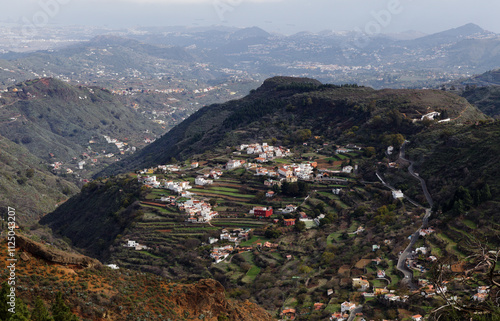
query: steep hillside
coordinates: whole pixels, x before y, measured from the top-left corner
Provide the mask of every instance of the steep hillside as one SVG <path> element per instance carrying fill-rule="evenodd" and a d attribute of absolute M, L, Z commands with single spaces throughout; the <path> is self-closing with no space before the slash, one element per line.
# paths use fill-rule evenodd
<path fill-rule="evenodd" d="M 112 95 L 109 91 L 98 88 L 76 87 L 55 79 L 46 78 L 20 83 L 10 88 L 0 99 L 0 134 L 9 139 L 27 148 L 31 153 L 48 162 L 53 163 L 57 161 L 69 166 L 74 172 L 79 161 L 86 160 L 85 169 L 91 172 L 97 167 L 102 167 L 102 162 L 108 162 L 114 160 L 101 154 L 111 153 L 120 156 L 121 151 L 131 152 L 131 148 L 144 146 L 144 137 L 154 138 L 154 135 L 162 132 L 161 127 L 125 106 Z M 116 141 L 124 143 L 120 150 L 117 145 L 108 143 L 104 136 L 108 136 Z M 99 160 L 92 162 L 90 158 Z"/>
<path fill-rule="evenodd" d="M 470 245 L 476 238 L 493 250 L 500 244 L 498 226 L 494 224 L 498 185 L 496 124 L 461 97 L 443 91 L 421 90 L 377 90 L 351 85 L 341 86 L 323 85 L 311 79 L 277 77 L 268 80 L 259 88 L 243 99 L 204 108 L 140 153 L 145 159 L 138 158 L 125 165 L 140 172 L 98 179 L 40 221 L 87 253 L 125 267 L 151 272 L 175 280 L 198 281 L 202 278 L 214 278 L 227 288 L 231 297 L 253 300 L 274 315 L 292 314 L 298 320 L 324 320 L 340 309 L 342 303 L 349 300 L 363 305 L 363 314 L 369 319 L 404 319 L 416 314 L 430 314 L 428 307 L 440 307 L 442 296 L 426 297 L 407 291 L 420 288 L 419 279 L 448 283 L 449 296 L 459 296 L 462 303 L 470 305 L 476 286 L 488 284 L 487 269 L 472 272 L 473 284 L 465 286 L 456 281 L 465 271 L 450 274 L 440 281 L 436 275 L 436 264 L 460 264 L 468 269 L 474 269 L 477 249 Z M 427 200 L 420 182 L 411 174 L 406 160 L 400 159 L 398 149 L 405 139 L 407 156 L 414 162 L 420 177 L 428 183 L 435 205 L 432 213 L 430 235 L 418 237 L 427 220 Z M 239 145 L 257 143 L 286 151 L 262 164 L 251 151 Z M 362 276 L 370 291 L 400 296 L 397 307 L 380 299 L 363 298 L 354 279 Z M 403 251 L 407 254 L 418 247 L 426 249 L 426 253 L 411 255 L 406 262 L 398 262 Z M 255 216 L 255 207 L 273 207 L 270 217 Z M 490 299 L 478 307 L 492 314 L 489 304 L 497 293 L 495 288 Z M 213 176 L 212 183 L 198 183 L 201 175 Z M 404 197 L 395 198 L 393 189 L 401 189 Z M 171 185 L 185 186 L 187 190 L 181 193 Z M 437 111 L 433 120 L 422 116 Z M 171 160 L 176 166 L 157 166 Z M 411 266 L 411 273 L 399 266 Z M 416 235 L 409 245 L 408 235 Z M 230 169 L 238 161 L 242 166 Z M 396 151 L 387 152 L 390 144 Z"/>
<path fill-rule="evenodd" d="M 87 250 L 88 254 L 103 260 L 108 259 L 109 246 L 113 243 L 116 237 L 132 224 L 134 218 L 141 215 L 137 201 L 140 195 L 140 186 L 135 179 L 128 177 L 124 178 L 116 178 L 105 181 L 94 181 L 85 185 L 80 193 L 69 201 L 63 204 L 54 211 L 41 219 L 40 223 L 49 225 L 56 234 L 62 234 L 71 238 L 75 246 Z"/>
<path fill-rule="evenodd" d="M 464 91 L 461 95 L 462 97 L 466 98 L 469 102 L 477 107 L 487 115 L 494 118 L 500 118 L 500 86 L 489 86 L 487 87 L 470 87 L 470 89 Z"/>
<path fill-rule="evenodd" d="M 45 162 L 30 153 L 24 146 L 16 144 L 4 137 L 0 136 L 0 205 L 2 217 L 6 215 L 7 207 L 12 207 L 16 209 L 18 224 L 22 226 L 34 224 L 40 218 L 42 214 L 50 212 L 54 210 L 57 204 L 68 199 L 72 195 L 76 194 L 79 190 L 74 184 L 67 181 L 63 178 L 56 176 L 49 171 Z"/>
<path fill-rule="evenodd" d="M 417 161 L 417 168 L 422 176 L 427 180 L 430 191 L 436 202 L 436 206 L 448 215 L 448 219 L 462 215 L 474 208 L 468 215 L 471 219 L 484 220 L 483 224 L 500 219 L 497 209 L 500 201 L 500 186 L 499 182 L 500 174 L 500 161 L 497 156 L 500 152 L 500 121 L 487 123 L 464 127 L 446 128 L 436 128 L 415 137 L 411 145 L 410 156 Z M 465 197 L 463 192 L 457 192 L 461 186 L 467 189 L 469 196 Z"/>
<path fill-rule="evenodd" d="M 222 285 L 215 280 L 202 280 L 194 284 L 182 284 L 169 282 L 165 279 L 154 275 L 126 270 L 113 270 L 103 266 L 91 258 L 61 253 L 46 255 L 55 251 L 46 246 L 22 237 L 18 242 L 20 246 L 16 250 L 19 260 L 16 264 L 16 297 L 24 302 L 16 301 L 16 317 L 28 316 L 28 310 L 34 314 L 36 305 L 38 311 L 57 305 L 67 311 L 63 320 L 70 320 L 72 314 L 84 320 L 208 320 L 212 321 L 221 320 L 247 321 L 254 320 L 272 320 L 271 316 L 253 303 L 227 299 Z M 3 258 L 8 257 L 7 245 L 3 242 L 0 252 Z M 0 316 L 9 315 L 5 310 L 7 305 L 0 305 Z M 7 279 L 5 270 L 2 274 L 2 279 Z M 2 297 L 8 293 L 2 291 Z M 42 303 L 36 303 L 40 298 Z M 87 264 L 92 261 L 96 264 Z M 1 300 L 7 300 L 6 296 Z"/>
<path fill-rule="evenodd" d="M 322 85 L 316 80 L 304 78 L 275 77 L 265 81 L 262 86 L 243 99 L 209 106 L 201 109 L 155 142 L 132 156 L 109 167 L 97 175 L 108 175 L 169 162 L 172 158 L 183 159 L 215 149 L 240 143 L 244 140 L 269 139 L 275 137 L 280 144 L 302 144 L 301 129 L 310 129 L 312 135 L 323 136 L 332 139 L 340 138 L 363 143 L 378 144 L 387 135 L 395 134 L 412 135 L 425 128 L 425 122 L 413 122 L 414 118 L 420 120 L 422 115 L 435 111 L 441 111 L 444 118 L 452 118 L 454 122 L 463 123 L 487 119 L 483 114 L 464 99 L 446 92 L 426 90 L 385 90 L 377 91 L 366 87 Z"/>
<path fill-rule="evenodd" d="M 462 84 L 466 85 L 466 84 L 470 85 L 483 86 L 496 86 L 500 85 L 500 69 L 495 69 L 479 75 L 470 78 L 461 82 Z"/>

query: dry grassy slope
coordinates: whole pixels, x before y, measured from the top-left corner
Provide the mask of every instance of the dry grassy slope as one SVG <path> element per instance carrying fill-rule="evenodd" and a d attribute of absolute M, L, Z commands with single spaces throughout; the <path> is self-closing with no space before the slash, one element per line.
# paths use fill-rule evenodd
<path fill-rule="evenodd" d="M 16 272 L 17 280 L 17 295 L 25 301 L 31 309 L 38 295 L 50 306 L 57 291 L 62 292 L 66 304 L 71 307 L 72 311 L 83 319 L 100 320 L 135 320 L 139 319 L 156 320 L 204 320 L 217 321 L 220 316 L 226 320 L 260 320 L 265 321 L 273 319 L 267 312 L 253 303 L 225 299 L 225 289 L 217 281 L 206 279 L 194 284 L 183 284 L 171 283 L 158 276 L 121 269 L 117 271 L 107 268 L 85 269 L 78 265 L 62 265 L 44 260 L 21 248 L 17 248 L 18 259 Z M 3 241 L 0 245 L 0 255 L 3 259 L 7 258 L 7 246 Z M 2 269 L 1 278 L 6 279 L 6 271 Z"/>

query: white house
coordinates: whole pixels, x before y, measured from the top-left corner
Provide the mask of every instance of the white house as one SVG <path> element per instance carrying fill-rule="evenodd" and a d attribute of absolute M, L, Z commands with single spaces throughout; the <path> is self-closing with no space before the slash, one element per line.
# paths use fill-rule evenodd
<path fill-rule="evenodd" d="M 347 165 L 349 166 L 346 166 L 342 168 L 342 172 L 347 173 L 352 173 L 353 169 L 354 169 L 353 166 Z"/>
<path fill-rule="evenodd" d="M 404 195 L 402 191 L 400 190 L 393 190 L 392 193 L 393 198 L 396 199 L 400 198 L 404 198 Z"/>
<path fill-rule="evenodd" d="M 266 197 L 270 198 L 274 197 L 275 193 L 274 191 L 269 191 L 267 192 L 266 193 Z"/>
<path fill-rule="evenodd" d="M 347 153 L 352 151 L 352 150 L 345 148 L 339 148 L 334 152 L 337 154 Z"/>
<path fill-rule="evenodd" d="M 423 321 L 423 316 L 422 316 L 418 314 L 419 315 L 416 315 L 412 316 L 412 320 L 415 321 Z"/>
<path fill-rule="evenodd" d="M 140 244 L 135 241 L 131 240 L 127 240 L 127 245 L 125 246 L 130 247 L 134 247 L 134 248 L 138 245 Z"/>
<path fill-rule="evenodd" d="M 440 113 L 438 112 L 430 112 L 430 113 L 423 115 L 421 118 L 422 122 L 425 118 L 426 119 L 435 120 L 433 119 L 437 116 L 440 116 Z"/>
<path fill-rule="evenodd" d="M 278 169 L 278 173 L 281 175 L 285 177 L 289 177 L 293 175 L 293 172 L 290 170 L 284 167 L 282 167 Z"/>
<path fill-rule="evenodd" d="M 229 160 L 226 165 L 226 169 L 228 170 L 232 170 L 238 168 L 242 166 L 243 162 L 239 160 Z"/>
<path fill-rule="evenodd" d="M 427 248 L 423 247 L 418 247 L 420 248 L 416 248 L 415 251 L 417 253 L 421 252 L 423 255 L 427 254 Z"/>
<path fill-rule="evenodd" d="M 106 266 L 110 268 L 116 270 L 120 268 L 115 264 L 107 264 Z"/>
<path fill-rule="evenodd" d="M 203 176 L 199 176 L 195 178 L 195 185 L 206 186 L 204 185 L 209 185 L 213 184 L 213 180 L 209 180 L 207 179 Z"/>
<path fill-rule="evenodd" d="M 386 274 L 384 270 L 378 270 L 377 273 L 377 278 L 385 278 Z"/>
<path fill-rule="evenodd" d="M 355 309 L 356 307 L 355 303 L 347 302 L 347 301 L 341 304 L 341 312 L 349 312 Z"/>
<path fill-rule="evenodd" d="M 296 211 L 297 209 L 297 207 L 293 205 L 289 204 L 291 205 L 285 205 L 287 206 L 283 209 L 281 209 L 281 212 L 284 214 L 289 214 Z"/>

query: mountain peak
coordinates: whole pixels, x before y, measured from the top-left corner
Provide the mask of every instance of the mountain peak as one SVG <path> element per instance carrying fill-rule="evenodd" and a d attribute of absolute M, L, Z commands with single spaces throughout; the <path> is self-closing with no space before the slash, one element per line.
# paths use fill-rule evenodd
<path fill-rule="evenodd" d="M 280 76 L 276 76 L 265 80 L 264 82 L 260 88 L 268 89 L 269 88 L 273 88 L 281 85 L 304 84 L 310 84 L 318 86 L 322 84 L 320 81 L 310 78 L 300 78 L 296 77 Z"/>
<path fill-rule="evenodd" d="M 256 38 L 266 38 L 270 36 L 270 34 L 264 30 L 258 27 L 254 26 L 255 27 L 249 27 L 238 30 L 233 33 L 232 32 L 231 38 L 235 39 L 239 39 Z"/>
<path fill-rule="evenodd" d="M 450 29 L 436 34 L 435 35 L 450 37 L 457 37 L 455 38 L 463 37 L 467 37 L 479 34 L 485 34 L 490 33 L 479 26 L 473 23 L 468 23 L 468 24 L 455 28 Z"/>
<path fill-rule="evenodd" d="M 481 33 L 486 32 L 485 30 L 476 24 L 472 23 L 468 23 L 460 27 L 452 29 L 450 30 L 462 31 L 460 32 L 472 34 L 477 33 Z"/>

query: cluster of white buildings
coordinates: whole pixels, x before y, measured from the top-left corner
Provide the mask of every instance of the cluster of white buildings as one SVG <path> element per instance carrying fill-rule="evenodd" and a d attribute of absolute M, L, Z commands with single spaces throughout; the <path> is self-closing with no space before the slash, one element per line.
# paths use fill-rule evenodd
<path fill-rule="evenodd" d="M 144 176 L 138 175 L 138 182 L 153 188 L 161 188 L 170 190 L 178 194 L 180 194 L 192 188 L 188 181 L 184 181 L 178 182 L 170 180 L 166 180 L 164 179 L 158 180 L 156 176 Z"/>
<path fill-rule="evenodd" d="M 308 163 L 284 165 L 278 169 L 278 173 L 281 177 L 288 178 L 294 176 L 301 180 L 308 180 L 312 179 L 313 175 L 313 169 L 318 166 L 316 162 L 310 163 L 309 161 Z"/>
<path fill-rule="evenodd" d="M 199 176 L 195 178 L 195 185 L 204 186 L 208 185 L 212 185 L 213 184 L 213 180 L 207 179 L 207 178 L 203 176 Z"/>
<path fill-rule="evenodd" d="M 245 162 L 244 160 L 229 160 L 226 164 L 226 168 L 227 170 L 231 170 L 242 167 Z"/>
<path fill-rule="evenodd" d="M 244 152 L 248 155 L 259 155 L 256 159 L 258 161 L 263 162 L 277 158 L 286 157 L 291 155 L 290 149 L 287 149 L 283 147 L 278 147 L 269 145 L 266 143 L 259 144 L 258 142 L 254 144 L 243 144 L 239 146 L 239 151 Z"/>
<path fill-rule="evenodd" d="M 108 136 L 103 135 L 104 138 L 108 144 L 113 144 L 119 149 L 121 154 L 125 153 L 130 151 L 135 152 L 136 148 L 134 147 L 127 147 L 128 145 L 128 143 L 121 142 L 114 138 L 111 138 Z M 94 143 L 94 141 L 90 139 L 89 144 Z"/>
<path fill-rule="evenodd" d="M 170 172 L 176 172 L 180 171 L 180 170 L 179 166 L 175 165 L 160 165 L 155 169 L 160 170 L 165 173 Z"/>
<path fill-rule="evenodd" d="M 385 299 L 391 302 L 405 302 L 408 300 L 409 296 L 399 296 L 393 293 L 389 293 L 384 295 L 384 299 Z"/>
<path fill-rule="evenodd" d="M 175 165 L 160 165 L 156 167 L 147 168 L 139 171 L 139 174 L 152 174 L 156 171 L 160 171 L 164 173 L 174 172 L 178 172 L 182 169 L 179 166 Z"/>
<path fill-rule="evenodd" d="M 243 239 L 247 239 L 249 236 L 249 234 L 252 230 L 248 228 L 247 229 L 237 228 L 239 229 L 235 229 L 231 232 L 230 232 L 226 229 L 222 229 L 220 236 L 220 240 L 226 240 L 230 242 L 237 243 L 238 243 L 239 240 Z"/>
<path fill-rule="evenodd" d="M 184 210 L 186 214 L 188 214 L 187 222 L 196 223 L 203 223 L 208 222 L 219 214 L 212 209 L 211 205 L 202 200 L 198 200 L 190 199 L 183 203 L 178 203 L 177 205 L 180 210 Z"/>

